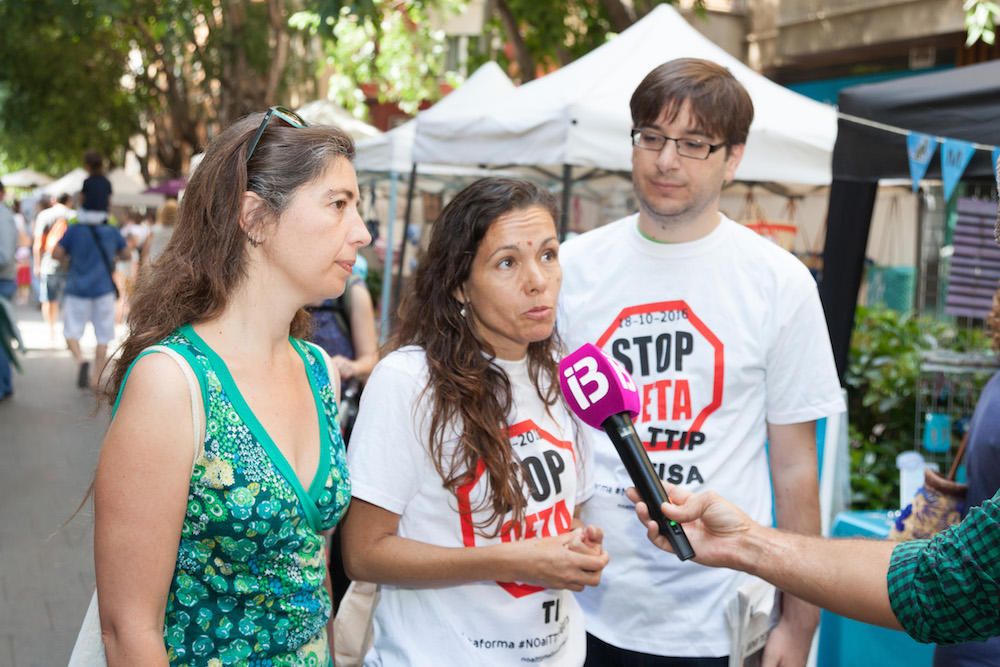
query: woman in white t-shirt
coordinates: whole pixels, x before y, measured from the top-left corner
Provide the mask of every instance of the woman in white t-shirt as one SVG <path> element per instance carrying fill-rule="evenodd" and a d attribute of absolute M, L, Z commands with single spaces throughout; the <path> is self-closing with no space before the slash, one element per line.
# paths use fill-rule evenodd
<path fill-rule="evenodd" d="M 577 430 L 559 395 L 556 358 L 561 345 L 554 331 L 556 302 L 561 281 L 554 197 L 528 182 L 494 178 L 480 180 L 459 193 L 442 212 L 402 308 L 391 352 L 376 367 L 365 389 L 348 456 L 354 499 L 343 529 L 344 561 L 350 578 L 382 584 L 374 621 L 374 643 L 365 660 L 365 665 L 581 665 L 586 652 L 583 619 L 571 591 L 598 584 L 606 560 L 599 528 L 580 526 L 574 512 L 591 493 L 585 454 L 578 446 Z"/>

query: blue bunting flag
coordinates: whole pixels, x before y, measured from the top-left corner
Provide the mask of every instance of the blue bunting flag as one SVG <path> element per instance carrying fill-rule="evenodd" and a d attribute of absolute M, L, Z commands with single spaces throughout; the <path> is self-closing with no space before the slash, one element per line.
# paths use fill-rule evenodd
<path fill-rule="evenodd" d="M 930 135 L 914 132 L 910 132 L 907 137 L 907 145 L 913 192 L 917 191 L 920 181 L 924 176 L 937 147 L 937 139 Z"/>
<path fill-rule="evenodd" d="M 945 201 L 949 201 L 964 171 L 976 150 L 972 143 L 955 139 L 944 139 L 942 146 L 941 160 L 942 168 L 942 176 Z"/>

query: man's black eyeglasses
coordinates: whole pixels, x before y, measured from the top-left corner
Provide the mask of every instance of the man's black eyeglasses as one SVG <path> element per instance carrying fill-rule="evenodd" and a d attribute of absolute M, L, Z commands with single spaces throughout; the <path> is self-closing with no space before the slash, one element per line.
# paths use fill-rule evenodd
<path fill-rule="evenodd" d="M 292 110 L 282 106 L 271 106 L 265 114 L 259 127 L 250 142 L 248 146 L 246 161 L 249 162 L 265 131 L 272 117 L 276 117 L 285 122 L 289 125 L 294 128 L 300 129 L 308 126 L 308 123 Z"/>
<path fill-rule="evenodd" d="M 696 139 L 674 138 L 646 128 L 636 128 L 631 130 L 632 145 L 645 150 L 660 152 L 670 140 L 675 142 L 677 153 L 683 157 L 701 160 L 706 160 L 714 152 L 728 144 L 724 143 L 712 144 Z"/>

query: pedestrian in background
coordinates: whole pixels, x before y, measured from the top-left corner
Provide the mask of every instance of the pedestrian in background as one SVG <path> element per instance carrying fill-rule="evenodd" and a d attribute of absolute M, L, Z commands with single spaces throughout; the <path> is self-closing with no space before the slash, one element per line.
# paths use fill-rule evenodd
<path fill-rule="evenodd" d="M 215 138 L 189 183 L 171 244 L 138 280 L 129 320 L 130 329 L 104 394 L 114 405 L 114 416 L 102 448 L 95 483 L 95 561 L 102 633 L 109 665 L 218 664 L 332 665 L 326 632 L 332 604 L 327 590 L 325 533 L 335 528 L 351 496 L 336 405 L 337 372 L 320 349 L 304 341 L 308 319 L 303 306 L 344 290 L 358 250 L 371 240 L 357 209 L 359 197 L 350 136 L 332 127 L 309 127 L 291 112 L 279 107 L 240 120 Z"/>
<path fill-rule="evenodd" d="M 166 248 L 172 238 L 178 213 L 178 203 L 174 200 L 167 200 L 157 212 L 155 224 L 151 228 L 142 249 L 141 266 L 147 267 L 159 257 Z"/>
<path fill-rule="evenodd" d="M 964 460 L 967 472 L 968 484 L 963 519 L 971 511 L 989 501 L 1000 491 L 1000 372 L 996 372 L 983 388 L 969 424 L 968 437 Z M 1000 635 L 987 640 L 937 646 L 934 655 L 934 667 L 986 667 L 1000 664 Z M 987 330 L 991 337 L 994 351 L 1000 355 L 1000 288 L 994 294 L 992 310 L 986 319 Z"/>
<path fill-rule="evenodd" d="M 49 200 L 43 204 L 44 208 L 37 214 L 34 224 L 34 241 L 33 245 L 35 273 L 39 281 L 39 298 L 43 318 L 48 326 L 50 345 L 54 345 L 66 278 L 66 272 L 63 263 L 53 258 L 52 254 L 67 229 L 69 220 L 75 216 L 76 212 L 68 206 L 71 200 L 70 194 L 62 193 L 54 205 Z"/>
<path fill-rule="evenodd" d="M 5 186 L 0 181 L 0 298 L 10 302 L 16 291 L 16 281 L 17 263 L 15 258 L 18 239 L 18 230 L 14 215 L 10 208 L 4 202 L 6 195 Z M 8 398 L 13 392 L 11 364 L 3 345 L 0 345 L 0 401 Z"/>
<path fill-rule="evenodd" d="M 102 155 L 96 151 L 88 151 L 84 156 L 84 165 L 88 175 L 84 180 L 80 194 L 79 210 L 77 216 L 78 222 L 85 223 L 99 223 L 107 220 L 110 212 L 112 189 L 111 183 L 104 174 L 104 161 Z"/>
<path fill-rule="evenodd" d="M 63 331 L 67 344 L 77 365 L 76 385 L 81 388 L 97 388 L 107 357 L 107 348 L 114 336 L 115 314 L 118 291 L 114 281 L 114 260 L 129 258 L 129 250 L 119 230 L 107 223 L 107 217 L 78 216 L 78 223 L 68 227 L 51 254 L 56 263 L 68 258 L 68 266 L 63 307 Z M 92 325 L 96 340 L 96 346 L 93 369 L 84 357 L 80 342 L 88 323 Z"/>

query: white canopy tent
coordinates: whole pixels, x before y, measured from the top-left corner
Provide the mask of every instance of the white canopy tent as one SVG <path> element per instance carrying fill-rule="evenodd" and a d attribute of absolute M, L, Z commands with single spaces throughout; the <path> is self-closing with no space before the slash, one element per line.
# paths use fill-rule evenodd
<path fill-rule="evenodd" d="M 407 224 L 412 204 L 412 196 L 418 171 L 412 159 L 412 153 L 418 120 L 413 119 L 379 136 L 358 141 L 355 168 L 360 171 L 387 173 L 389 180 L 389 206 L 387 223 L 386 270 L 382 288 L 380 320 L 383 341 L 388 332 L 392 293 L 391 268 L 394 264 L 395 219 L 397 215 L 398 183 L 401 174 L 409 172 L 410 178 L 407 205 Z M 496 63 L 488 62 L 479 68 L 461 85 L 432 107 L 417 114 L 417 118 L 429 118 L 445 117 L 451 114 L 472 113 L 484 99 L 497 99 L 513 93 L 515 86 Z M 419 168 L 420 174 L 479 176 L 487 173 L 476 169 L 428 164 L 422 164 Z M 402 258 L 399 271 L 403 270 Z"/>
<path fill-rule="evenodd" d="M 86 171 L 81 168 L 76 168 L 70 172 L 40 188 L 35 192 L 38 194 L 46 194 L 58 196 L 64 193 L 74 195 L 81 190 L 83 181 L 87 175 Z"/>
<path fill-rule="evenodd" d="M 377 137 L 382 134 L 380 130 L 357 118 L 332 101 L 326 100 L 317 100 L 308 103 L 296 110 L 301 117 L 310 124 L 332 125 L 346 132 L 356 141 Z"/>
<path fill-rule="evenodd" d="M 45 174 L 26 168 L 4 175 L 0 180 L 5 187 L 32 188 L 50 183 L 53 179 Z"/>
<path fill-rule="evenodd" d="M 147 187 L 143 180 L 138 176 L 127 173 L 124 169 L 116 168 L 109 172 L 107 176 L 112 186 L 112 205 L 116 206 L 137 207 L 157 207 L 163 205 L 166 196 L 156 193 L 144 193 Z M 60 178 L 37 190 L 36 193 L 58 196 L 64 193 L 74 195 L 82 189 L 83 182 L 87 177 L 87 172 L 81 168 L 76 168 Z"/>
<path fill-rule="evenodd" d="M 700 57 L 726 66 L 749 91 L 756 110 L 744 159 L 736 175 L 739 180 L 827 185 L 831 180 L 831 161 L 837 123 L 835 110 L 782 87 L 751 70 L 691 27 L 679 13 L 669 5 L 659 5 L 650 14 L 604 45 L 555 72 L 521 86 L 511 95 L 490 98 L 480 97 L 476 108 L 460 113 L 418 116 L 413 156 L 417 162 L 587 167 L 618 171 L 630 171 L 631 146 L 628 137 L 631 124 L 628 102 L 637 85 L 653 67 L 677 57 Z"/>
<path fill-rule="evenodd" d="M 483 100 L 501 99 L 515 90 L 515 86 L 496 62 L 487 62 L 479 68 L 460 86 L 432 107 L 417 114 L 417 118 L 406 122 L 380 136 L 359 141 L 357 147 L 356 168 L 360 171 L 371 171 L 405 173 L 410 172 L 413 164 L 412 155 L 418 119 L 434 119 L 473 113 L 480 109 Z M 453 160 L 440 160 L 445 163 L 454 164 Z"/>

